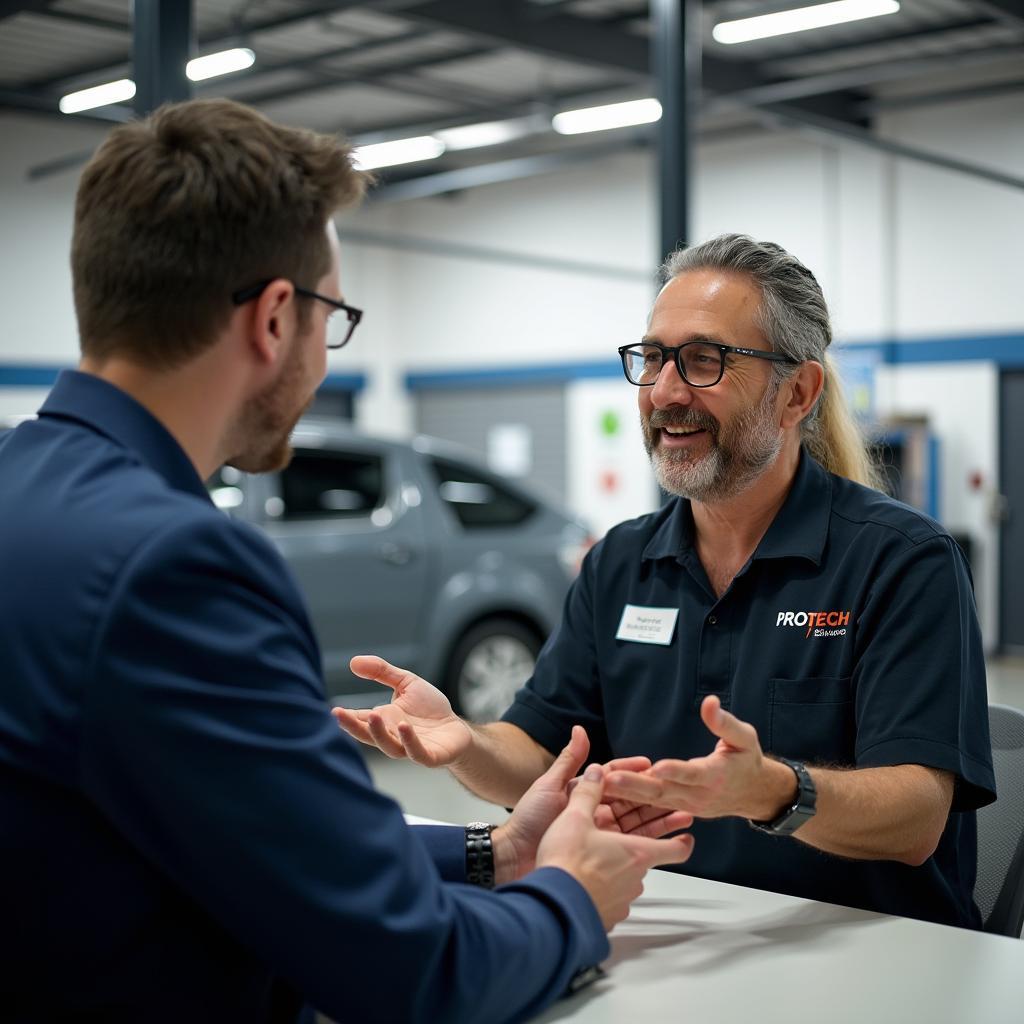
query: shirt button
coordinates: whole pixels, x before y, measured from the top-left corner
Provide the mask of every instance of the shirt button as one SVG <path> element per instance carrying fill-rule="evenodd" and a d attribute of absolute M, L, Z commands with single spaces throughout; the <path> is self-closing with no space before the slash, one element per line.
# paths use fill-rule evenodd
<path fill-rule="evenodd" d="M 717 617 L 714 615 L 710 615 L 707 620 L 709 624 L 713 626 L 717 624 Z"/>

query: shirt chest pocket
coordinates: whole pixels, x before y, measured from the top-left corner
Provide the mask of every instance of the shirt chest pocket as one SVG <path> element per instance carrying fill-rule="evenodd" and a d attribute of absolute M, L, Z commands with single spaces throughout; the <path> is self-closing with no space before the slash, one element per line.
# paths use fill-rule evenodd
<path fill-rule="evenodd" d="M 769 733 L 763 746 L 767 752 L 794 759 L 848 766 L 854 764 L 856 726 L 852 679 L 848 677 L 812 677 L 800 679 L 770 679 Z"/>

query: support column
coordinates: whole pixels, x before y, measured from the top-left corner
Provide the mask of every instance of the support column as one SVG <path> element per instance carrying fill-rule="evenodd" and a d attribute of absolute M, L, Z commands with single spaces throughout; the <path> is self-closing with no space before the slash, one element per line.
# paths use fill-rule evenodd
<path fill-rule="evenodd" d="M 133 108 L 141 118 L 164 103 L 189 99 L 192 94 L 191 81 L 186 77 L 185 66 L 194 53 L 193 0 L 133 0 L 133 70 L 136 89 Z"/>
<path fill-rule="evenodd" d="M 692 242 L 691 234 L 693 141 L 696 136 L 701 82 L 701 0 L 650 0 L 649 9 L 651 48 L 651 69 L 656 95 L 662 106 L 662 116 L 659 122 L 656 147 L 659 188 L 659 261 L 678 246 Z"/>

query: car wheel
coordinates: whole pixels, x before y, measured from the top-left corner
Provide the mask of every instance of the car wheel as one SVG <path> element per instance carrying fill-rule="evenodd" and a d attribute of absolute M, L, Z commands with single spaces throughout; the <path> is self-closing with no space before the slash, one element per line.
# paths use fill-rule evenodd
<path fill-rule="evenodd" d="M 479 623 L 468 630 L 455 647 L 446 674 L 448 695 L 458 713 L 476 723 L 497 720 L 511 704 L 515 693 L 531 676 L 542 641 L 530 628 L 515 620 L 496 617 Z"/>

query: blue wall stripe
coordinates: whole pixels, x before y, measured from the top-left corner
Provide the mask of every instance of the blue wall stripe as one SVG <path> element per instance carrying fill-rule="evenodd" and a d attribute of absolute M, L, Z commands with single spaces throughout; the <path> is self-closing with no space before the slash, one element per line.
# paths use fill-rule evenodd
<path fill-rule="evenodd" d="M 62 369 L 72 369 L 73 366 L 17 364 L 0 364 L 0 388 L 47 388 L 52 386 Z M 328 393 L 349 392 L 357 392 L 366 388 L 367 378 L 366 373 L 355 373 L 347 374 L 333 373 L 327 375 L 320 390 Z"/>
<path fill-rule="evenodd" d="M 1024 333 L 1010 334 L 941 337 L 916 340 L 874 340 L 847 343 L 837 347 L 840 358 L 843 352 L 876 353 L 881 363 L 896 365 L 969 361 L 989 361 L 1004 369 L 1024 369 Z M 622 372 L 617 357 L 569 363 L 512 365 L 462 370 L 428 370 L 408 372 L 404 378 L 405 387 L 411 391 L 504 387 L 528 384 L 557 384 L 579 379 L 621 378 Z M 52 386 L 63 365 L 0 363 L 0 388 L 47 387 Z M 359 392 L 367 386 L 367 373 L 329 374 L 321 388 L 327 392 Z"/>
<path fill-rule="evenodd" d="M 0 364 L 0 387 L 9 388 L 29 387 L 28 388 L 48 387 L 52 386 L 63 366 Z"/>
<path fill-rule="evenodd" d="M 1002 368 L 1024 368 L 1024 334 L 1007 334 L 966 337 L 951 337 L 913 341 L 891 342 L 887 361 L 896 364 L 985 360 L 993 362 Z"/>
<path fill-rule="evenodd" d="M 877 354 L 879 362 L 886 364 L 941 363 L 955 361 L 992 361 L 1002 368 L 1024 368 L 1024 334 L 1013 334 L 907 340 L 883 340 L 847 343 L 837 346 L 837 354 L 860 352 Z M 404 376 L 405 387 L 411 391 L 440 390 L 514 386 L 531 383 L 562 383 L 577 379 L 622 378 L 621 365 L 616 357 L 610 360 L 544 365 L 509 365 L 483 369 L 423 371 L 410 372 Z"/>
<path fill-rule="evenodd" d="M 624 378 L 621 364 L 616 356 L 614 360 L 558 364 L 508 366 L 487 369 L 474 369 L 462 371 L 429 371 L 408 373 L 404 379 L 407 389 L 415 391 L 435 390 L 459 388 L 504 387 L 522 384 L 555 384 L 583 378 Z"/>
<path fill-rule="evenodd" d="M 319 391 L 332 393 L 343 392 L 357 392 L 362 390 L 366 387 L 367 377 L 365 373 L 339 374 L 332 373 L 327 375 L 320 387 Z"/>

